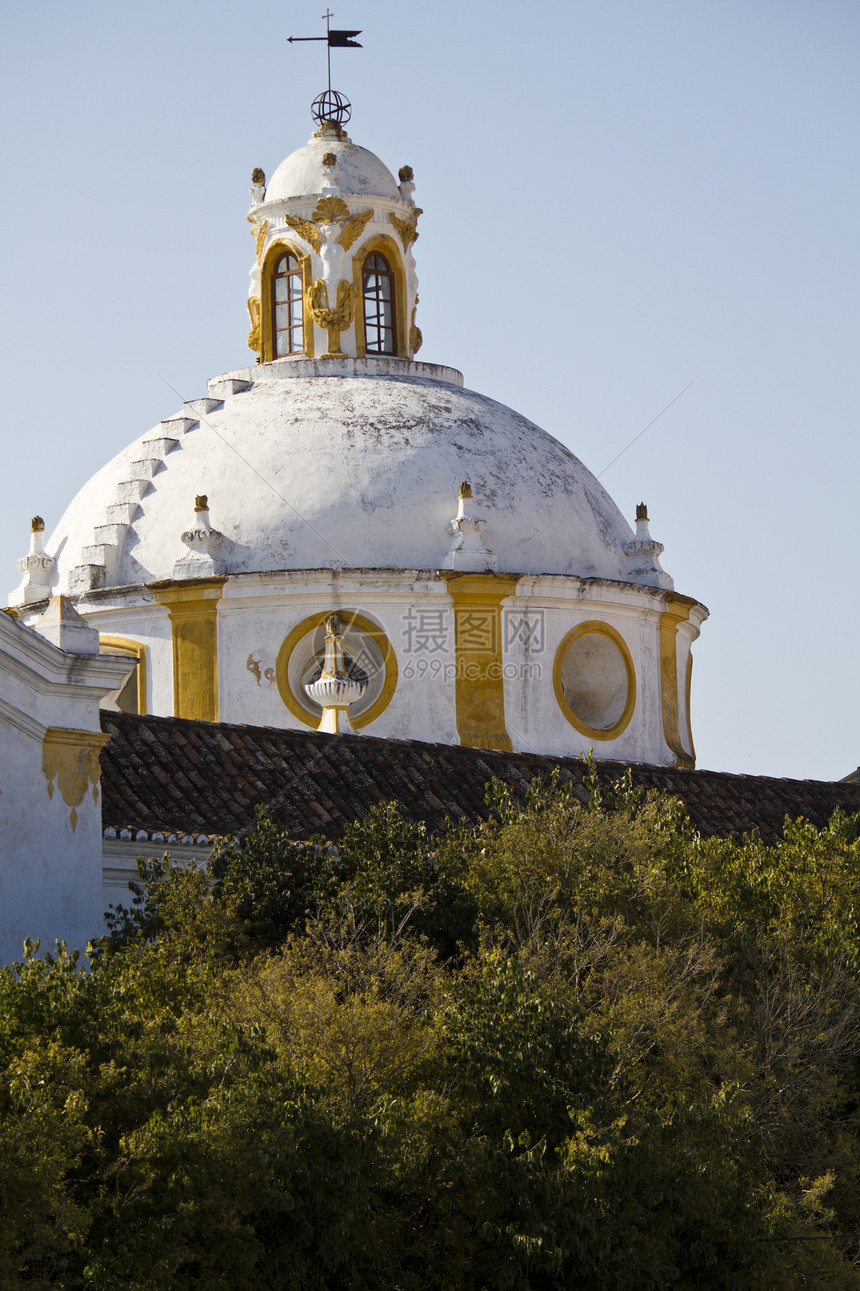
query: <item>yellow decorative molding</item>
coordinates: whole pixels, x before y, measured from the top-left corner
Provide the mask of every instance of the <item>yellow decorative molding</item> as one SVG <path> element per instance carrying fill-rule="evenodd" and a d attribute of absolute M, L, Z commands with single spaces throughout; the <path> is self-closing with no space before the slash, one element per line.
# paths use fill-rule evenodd
<path fill-rule="evenodd" d="M 261 299 L 254 297 L 248 297 L 247 306 L 252 325 L 247 337 L 247 344 L 251 351 L 260 352 L 262 347 L 261 326 Z"/>
<path fill-rule="evenodd" d="M 368 209 L 351 215 L 345 202 L 339 197 L 324 197 L 319 200 L 310 220 L 288 214 L 284 216 L 285 224 L 289 227 L 308 243 L 316 254 L 320 254 L 322 243 L 321 226 L 339 224 L 343 225 L 338 241 L 345 251 L 350 249 L 373 216 L 373 209 Z"/>
<path fill-rule="evenodd" d="M 367 224 L 373 217 L 373 210 L 369 209 L 352 215 L 345 223 L 340 239 L 340 244 L 345 251 L 350 249 L 362 234 Z"/>
<path fill-rule="evenodd" d="M 419 217 L 423 212 L 421 208 L 416 208 L 411 218 L 403 219 L 392 212 L 389 216 L 390 222 L 398 232 L 404 249 L 407 250 L 418 239 L 417 222 Z"/>
<path fill-rule="evenodd" d="M 693 737 L 691 719 L 691 696 L 693 661 L 692 650 L 690 650 L 687 659 L 685 690 L 686 714 L 686 724 L 691 761 L 693 767 L 695 767 L 696 759 L 695 747 Z"/>
<path fill-rule="evenodd" d="M 314 322 L 327 331 L 328 338 L 327 351 L 320 357 L 325 358 L 342 356 L 343 352 L 340 346 L 340 333 L 350 326 L 354 312 L 354 286 L 344 278 L 338 283 L 336 307 L 330 308 L 327 287 L 323 279 L 317 279 L 306 293 L 310 309 Z"/>
<path fill-rule="evenodd" d="M 77 808 L 83 801 L 89 786 L 93 786 L 92 793 L 94 802 L 98 803 L 100 772 L 99 753 L 110 737 L 101 733 L 67 728 L 48 727 L 43 738 L 43 771 L 46 777 L 49 797 L 53 797 L 55 788 L 59 788 L 64 801 L 70 808 L 70 824 L 75 832 L 78 819 Z"/>
<path fill-rule="evenodd" d="M 320 198 L 310 218 L 317 224 L 342 222 L 349 218 L 349 209 L 345 202 L 339 197 L 328 196 Z"/>
<path fill-rule="evenodd" d="M 174 716 L 212 721 L 218 721 L 217 608 L 225 578 L 153 587 L 156 603 L 167 606 L 172 632 Z"/>
<path fill-rule="evenodd" d="M 258 265 L 261 263 L 265 245 L 265 242 L 269 227 L 268 221 L 264 220 L 259 226 L 254 226 L 253 230 L 255 238 L 256 259 Z"/>
<path fill-rule="evenodd" d="M 393 238 L 385 234 L 378 234 L 369 238 L 360 248 L 353 258 L 353 281 L 355 293 L 355 340 L 357 357 L 363 358 L 367 355 L 365 329 L 363 282 L 363 264 L 368 255 L 376 251 L 385 256 L 389 263 L 394 276 L 396 349 L 398 357 L 408 357 L 406 324 L 407 310 L 406 278 L 400 250 Z"/>
<path fill-rule="evenodd" d="M 668 593 L 665 600 L 666 608 L 659 619 L 659 637 L 663 732 L 667 744 L 676 757 L 675 766 L 692 769 L 695 765 L 695 755 L 685 750 L 680 737 L 679 686 L 676 643 L 679 625 L 689 619 L 690 612 L 695 602 L 688 598 Z M 687 715 L 689 721 L 689 697 L 687 703 Z M 688 688 L 691 683 L 691 673 L 687 680 Z M 693 749 L 691 732 L 689 749 Z"/>
<path fill-rule="evenodd" d="M 137 660 L 136 677 L 137 713 L 144 716 L 147 712 L 148 681 L 147 674 L 147 648 L 142 644 L 127 637 L 100 634 L 99 641 L 101 651 L 105 653 L 118 653 L 131 655 Z"/>
<path fill-rule="evenodd" d="M 295 232 L 312 247 L 313 251 L 318 254 L 321 246 L 321 236 L 317 225 L 311 221 L 289 214 L 284 214 L 285 224 Z"/>
<path fill-rule="evenodd" d="M 395 651 L 388 637 L 382 628 L 364 615 L 338 610 L 337 615 L 343 627 L 354 628 L 369 637 L 381 654 L 385 673 L 381 692 L 370 706 L 362 713 L 349 715 L 352 724 L 358 731 L 373 722 L 388 706 L 396 689 L 398 678 L 398 666 Z M 326 623 L 333 611 L 329 610 L 316 613 L 304 619 L 290 631 L 280 648 L 276 662 L 276 683 L 283 702 L 293 716 L 311 729 L 319 729 L 319 713 L 311 708 L 305 695 L 292 690 L 289 680 L 289 663 L 294 650 L 310 633 Z"/>
<path fill-rule="evenodd" d="M 298 249 L 294 243 L 276 238 L 268 248 L 261 271 L 261 285 L 260 362 L 269 363 L 275 358 L 273 340 L 271 293 L 271 278 L 274 266 L 283 254 L 291 254 L 295 256 L 302 268 L 303 302 L 303 343 L 305 357 L 313 358 L 315 353 L 313 316 L 311 312 L 307 294 L 312 282 L 312 260 L 309 254 Z"/>
<path fill-rule="evenodd" d="M 506 729 L 502 645 L 501 602 L 513 593 L 520 576 L 491 573 L 460 573 L 442 570 L 453 602 L 455 633 L 455 697 L 456 723 L 461 745 L 468 747 L 512 751 L 512 744 Z"/>
<path fill-rule="evenodd" d="M 553 667 L 553 684 L 556 700 L 565 718 L 577 731 L 588 739 L 604 741 L 614 739 L 626 729 L 635 709 L 637 690 L 635 669 L 627 643 L 618 631 L 609 624 L 596 620 L 581 622 L 567 633 L 560 643 L 555 655 Z M 618 649 L 624 664 L 627 680 L 627 693 L 623 710 L 614 723 L 604 728 L 594 727 L 587 723 L 572 710 L 564 694 L 563 681 L 563 665 L 568 651 L 575 641 L 586 635 L 599 635 L 607 637 Z"/>
<path fill-rule="evenodd" d="M 423 343 L 423 336 L 421 331 L 416 324 L 416 317 L 418 301 L 416 297 L 416 302 L 413 307 L 409 335 L 409 347 L 412 354 L 416 354 L 420 349 Z"/>

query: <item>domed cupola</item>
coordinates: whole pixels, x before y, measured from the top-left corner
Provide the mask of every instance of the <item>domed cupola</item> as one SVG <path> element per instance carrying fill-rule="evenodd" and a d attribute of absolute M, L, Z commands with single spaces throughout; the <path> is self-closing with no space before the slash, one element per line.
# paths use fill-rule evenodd
<path fill-rule="evenodd" d="M 409 166 L 400 167 L 399 183 L 375 154 L 355 145 L 336 120 L 323 119 L 307 144 L 281 163 L 267 186 L 263 170 L 253 170 L 249 219 L 257 248 L 247 303 L 252 325 L 247 342 L 262 363 L 289 357 L 316 358 L 382 356 L 412 359 L 423 340 L 415 322 L 418 283 L 412 251 L 421 210 L 413 202 L 413 172 Z"/>
<path fill-rule="evenodd" d="M 211 379 L 206 397 L 192 400 L 127 446 L 83 486 L 46 542 L 37 516 L 11 601 L 22 621 L 37 628 L 50 596 L 65 596 L 109 653 L 125 655 L 134 674 L 108 702 L 126 710 L 234 723 L 359 732 L 376 736 L 570 755 L 593 748 L 598 756 L 689 766 L 695 760 L 690 720 L 691 648 L 708 610 L 675 590 L 643 502 L 636 510 L 636 533 L 599 481 L 565 445 L 512 409 L 464 386 L 459 370 L 415 359 L 422 341 L 415 319 L 418 283 L 412 251 L 419 215 L 409 166 L 398 175 L 346 135 L 346 109 L 329 90 L 310 140 L 277 167 L 268 185 L 262 170 L 253 171 L 249 219 L 257 248 L 248 303 L 256 362 Z"/>

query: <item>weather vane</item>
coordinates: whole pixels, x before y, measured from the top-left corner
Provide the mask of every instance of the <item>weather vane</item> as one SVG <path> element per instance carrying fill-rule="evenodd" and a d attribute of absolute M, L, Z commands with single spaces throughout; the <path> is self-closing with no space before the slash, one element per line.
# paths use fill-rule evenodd
<path fill-rule="evenodd" d="M 342 126 L 351 119 L 351 105 L 345 95 L 333 90 L 331 83 L 331 48 L 362 48 L 361 44 L 352 38 L 362 33 L 360 30 L 334 30 L 330 28 L 330 19 L 334 16 L 328 9 L 322 17 L 326 22 L 326 35 L 314 37 L 288 37 L 288 43 L 325 40 L 327 44 L 328 74 L 328 90 L 317 96 L 312 105 L 312 114 L 318 125 L 325 120 L 332 120 Z"/>

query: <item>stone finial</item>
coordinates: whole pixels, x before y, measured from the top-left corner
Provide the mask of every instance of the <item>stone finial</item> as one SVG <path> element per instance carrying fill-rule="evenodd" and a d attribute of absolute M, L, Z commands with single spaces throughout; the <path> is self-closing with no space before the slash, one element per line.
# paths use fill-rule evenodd
<path fill-rule="evenodd" d="M 412 203 L 413 201 L 412 195 L 415 189 L 413 167 L 406 165 L 400 167 L 398 174 L 399 182 L 399 190 L 402 198 L 406 201 Z"/>
<path fill-rule="evenodd" d="M 328 151 L 322 156 L 322 163 L 324 175 L 324 181 L 321 190 L 323 197 L 333 197 L 339 195 L 340 191 L 336 174 L 337 158 L 335 153 Z"/>
<path fill-rule="evenodd" d="M 79 614 L 68 597 L 60 595 L 52 598 L 47 608 L 33 626 L 37 632 L 56 646 L 68 653 L 94 655 L 99 653 L 99 634 L 95 629 L 89 626 Z"/>
<path fill-rule="evenodd" d="M 664 545 L 651 538 L 646 504 L 642 502 L 636 506 L 636 536 L 623 545 L 629 561 L 629 575 L 632 581 L 669 590 L 674 590 L 674 581 L 661 567 L 659 557 L 664 550 Z"/>
<path fill-rule="evenodd" d="M 181 533 L 181 540 L 189 550 L 188 554 L 176 561 L 174 567 L 174 578 L 181 579 L 208 577 L 223 573 L 225 569 L 223 562 L 216 559 L 214 554 L 222 544 L 224 535 L 211 526 L 207 495 L 196 495 L 195 499 L 193 527 Z"/>
<path fill-rule="evenodd" d="M 264 170 L 259 167 L 255 167 L 252 172 L 249 194 L 252 205 L 256 205 L 264 201 L 266 188 L 266 178 Z"/>
<path fill-rule="evenodd" d="M 344 656 L 342 627 L 336 614 L 331 614 L 326 621 L 325 654 L 322 672 L 316 681 L 305 685 L 304 689 L 310 698 L 321 706 L 323 710 L 318 730 L 331 733 L 356 733 L 349 717 L 349 706 L 363 696 L 367 682 L 358 682 L 349 677 Z"/>
<path fill-rule="evenodd" d="M 312 133 L 312 138 L 327 139 L 334 139 L 349 143 L 351 142 L 347 133 L 338 122 L 329 118 L 320 121 L 318 129 Z"/>
<path fill-rule="evenodd" d="M 20 606 L 35 603 L 50 597 L 56 568 L 56 561 L 44 551 L 44 519 L 37 515 L 31 519 L 29 550 L 27 554 L 16 562 L 18 570 L 23 576 L 21 584 L 8 598 L 9 606 Z"/>
<path fill-rule="evenodd" d="M 458 510 L 455 518 L 450 521 L 448 528 L 454 539 L 443 566 L 454 570 L 475 572 L 496 570 L 498 566 L 498 556 L 485 545 L 483 534 L 487 521 L 472 514 L 467 514 L 466 504 L 474 501 L 470 482 L 464 481 L 460 484 Z"/>

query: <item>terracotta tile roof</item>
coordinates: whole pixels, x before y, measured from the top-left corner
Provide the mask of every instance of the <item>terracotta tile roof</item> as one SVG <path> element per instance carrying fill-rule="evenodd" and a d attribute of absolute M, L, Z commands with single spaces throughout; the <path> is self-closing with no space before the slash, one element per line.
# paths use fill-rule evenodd
<path fill-rule="evenodd" d="M 482 751 L 455 746 L 216 723 L 103 712 L 102 728 L 111 737 L 102 754 L 103 828 L 127 837 L 224 835 L 252 828 L 257 807 L 264 805 L 293 838 L 305 838 L 318 833 L 335 839 L 349 821 L 364 817 L 375 803 L 396 798 L 408 820 L 424 820 L 432 831 L 443 827 L 446 816 L 474 823 L 486 816 L 485 784 L 496 776 L 520 798 L 534 778 L 546 778 L 556 767 L 561 781 L 581 786 L 584 764 L 578 759 Z M 740 833 L 756 828 L 768 842 L 780 835 L 785 816 L 804 817 L 821 827 L 838 805 L 848 811 L 860 811 L 860 786 L 846 782 L 802 781 L 632 764 L 633 783 L 673 793 L 685 802 L 695 827 L 705 835 Z M 606 761 L 599 763 L 600 779 L 613 780 L 629 764 Z"/>

